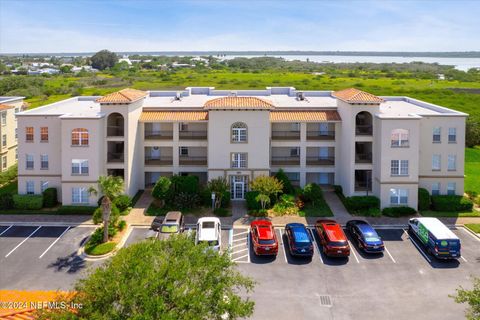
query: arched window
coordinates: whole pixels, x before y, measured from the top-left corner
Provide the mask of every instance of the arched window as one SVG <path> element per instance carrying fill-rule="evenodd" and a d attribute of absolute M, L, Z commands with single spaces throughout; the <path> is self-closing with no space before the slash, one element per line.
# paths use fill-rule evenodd
<path fill-rule="evenodd" d="M 409 131 L 405 129 L 395 129 L 391 131 L 391 147 L 408 147 L 409 145 Z"/>
<path fill-rule="evenodd" d="M 359 112 L 356 116 L 356 135 L 364 135 L 371 136 L 373 131 L 373 123 L 372 116 L 369 112 L 363 111 Z"/>
<path fill-rule="evenodd" d="M 241 122 L 237 122 L 232 125 L 231 130 L 231 141 L 234 142 L 247 142 L 247 126 L 245 123 Z"/>
<path fill-rule="evenodd" d="M 89 142 L 89 133 L 87 129 L 83 128 L 76 128 L 72 130 L 72 140 L 71 142 L 73 146 L 88 146 Z"/>

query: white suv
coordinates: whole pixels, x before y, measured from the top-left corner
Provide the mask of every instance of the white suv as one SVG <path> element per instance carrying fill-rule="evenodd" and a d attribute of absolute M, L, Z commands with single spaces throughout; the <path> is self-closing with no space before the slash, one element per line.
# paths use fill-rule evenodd
<path fill-rule="evenodd" d="M 197 225 L 197 230 L 195 240 L 195 245 L 203 242 L 207 242 L 210 248 L 216 251 L 220 251 L 221 239 L 221 224 L 219 219 L 215 217 L 203 217 L 198 220 Z"/>

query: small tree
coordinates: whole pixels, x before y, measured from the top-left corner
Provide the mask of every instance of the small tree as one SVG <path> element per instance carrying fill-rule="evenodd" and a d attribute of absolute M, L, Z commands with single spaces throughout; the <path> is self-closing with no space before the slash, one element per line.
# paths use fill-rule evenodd
<path fill-rule="evenodd" d="M 283 186 L 283 193 L 288 194 L 294 194 L 294 189 L 289 178 L 287 176 L 283 170 L 284 169 L 279 169 L 279 171 L 275 174 L 275 178 L 282 182 Z"/>
<path fill-rule="evenodd" d="M 92 67 L 93 67 L 100 70 L 104 70 L 104 69 L 113 67 L 117 62 L 118 58 L 116 54 L 107 50 L 102 50 L 94 54 L 91 58 L 91 63 Z"/>
<path fill-rule="evenodd" d="M 155 184 L 154 188 L 152 190 L 152 196 L 156 199 L 160 201 L 160 205 L 162 208 L 165 204 L 166 199 L 171 185 L 171 180 L 167 177 L 163 177 L 163 176 L 159 178 Z"/>
<path fill-rule="evenodd" d="M 227 179 L 224 177 L 219 177 L 208 181 L 207 185 L 207 189 L 211 192 L 215 193 L 215 199 L 214 208 L 220 208 L 222 203 L 222 200 L 224 196 L 229 190 L 229 185 Z"/>
<path fill-rule="evenodd" d="M 259 195 L 255 198 L 262 203 L 262 209 L 266 209 L 266 205 L 270 203 L 270 197 L 277 197 L 279 193 L 281 193 L 283 189 L 283 184 L 276 178 L 262 175 L 254 179 L 251 183 L 251 190 L 259 192 Z M 269 198 L 268 202 L 265 197 Z"/>
<path fill-rule="evenodd" d="M 469 117 L 466 122 L 466 146 L 469 147 L 473 147 L 477 145 L 480 145 L 480 118 L 476 117 Z"/>
<path fill-rule="evenodd" d="M 257 195 L 255 199 L 258 202 L 260 202 L 262 209 L 263 210 L 265 210 L 266 206 L 270 204 L 271 201 L 269 196 L 260 193 L 260 194 Z"/>
<path fill-rule="evenodd" d="M 480 319 L 480 278 L 473 278 L 473 290 L 467 290 L 462 287 L 458 288 L 456 296 L 452 296 L 455 300 L 455 302 L 460 303 L 468 303 L 469 307 L 466 312 L 467 319 L 472 320 Z"/>
<path fill-rule="evenodd" d="M 100 176 L 98 181 L 99 191 L 98 191 L 93 187 L 88 188 L 89 193 L 97 195 L 100 192 L 103 196 L 101 204 L 102 210 L 102 214 L 104 233 L 103 242 L 108 242 L 108 225 L 110 220 L 110 216 L 112 208 L 112 202 L 114 198 L 123 193 L 124 187 L 124 182 L 122 178 L 118 176 Z"/>

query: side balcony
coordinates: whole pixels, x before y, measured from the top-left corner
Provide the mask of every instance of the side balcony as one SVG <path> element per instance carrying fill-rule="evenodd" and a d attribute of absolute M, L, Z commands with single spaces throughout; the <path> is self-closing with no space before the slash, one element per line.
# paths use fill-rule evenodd
<path fill-rule="evenodd" d="M 330 166 L 335 165 L 335 147 L 307 147 L 307 151 L 306 164 L 308 166 Z"/>
<path fill-rule="evenodd" d="M 207 147 L 179 147 L 179 166 L 207 166 Z"/>
<path fill-rule="evenodd" d="M 145 123 L 144 130 L 144 134 L 145 140 L 172 140 L 173 138 L 173 123 Z"/>
<path fill-rule="evenodd" d="M 335 140 L 335 125 L 334 123 L 330 123 L 324 122 L 326 123 L 308 123 L 307 126 L 307 141 L 316 141 L 320 140 L 327 141 Z"/>
<path fill-rule="evenodd" d="M 169 147 L 145 147 L 145 166 L 173 166 L 173 148 Z"/>
<path fill-rule="evenodd" d="M 291 123 L 272 123 L 271 130 L 271 139 L 280 141 L 283 140 L 300 140 L 300 123 L 293 122 Z"/>
<path fill-rule="evenodd" d="M 272 147 L 271 152 L 271 166 L 300 166 L 300 148 L 296 147 Z"/>

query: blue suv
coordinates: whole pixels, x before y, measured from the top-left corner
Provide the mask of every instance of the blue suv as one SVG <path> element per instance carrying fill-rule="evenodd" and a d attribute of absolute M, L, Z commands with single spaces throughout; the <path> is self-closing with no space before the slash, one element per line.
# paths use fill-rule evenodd
<path fill-rule="evenodd" d="M 310 233 L 307 229 L 304 224 L 298 223 L 290 223 L 286 225 L 285 230 L 287 236 L 289 251 L 292 256 L 311 257 L 313 256 L 313 244 Z"/>

